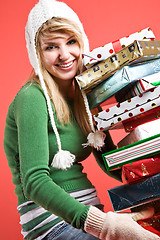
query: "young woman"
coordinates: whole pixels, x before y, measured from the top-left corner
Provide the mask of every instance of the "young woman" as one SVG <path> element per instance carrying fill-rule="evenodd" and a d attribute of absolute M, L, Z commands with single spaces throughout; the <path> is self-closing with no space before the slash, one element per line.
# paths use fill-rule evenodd
<path fill-rule="evenodd" d="M 29 58 L 34 70 L 32 75 L 27 82 L 20 90 L 9 107 L 6 123 L 4 139 L 4 147 L 6 155 L 13 177 L 13 182 L 16 186 L 15 190 L 18 200 L 18 211 L 20 214 L 20 222 L 22 226 L 22 233 L 25 239 L 34 239 L 38 240 L 43 239 L 85 239 L 136 240 L 148 239 L 153 240 L 159 239 L 157 236 L 145 230 L 134 221 L 143 217 L 138 213 L 131 214 L 118 214 L 110 212 L 106 213 L 102 211 L 103 208 L 97 195 L 95 188 L 87 178 L 86 174 L 82 172 L 83 168 L 81 162 L 89 156 L 94 146 L 94 153 L 99 165 L 103 168 L 100 150 L 112 150 L 114 146 L 108 133 L 104 133 L 95 131 L 85 94 L 81 92 L 75 79 L 75 75 L 83 71 L 82 59 L 81 54 L 89 49 L 88 40 L 84 32 L 82 25 L 77 16 L 66 4 L 52 0 L 40 0 L 30 12 L 26 28 L 26 39 Z M 120 172 L 114 172 L 114 177 L 120 179 Z"/>

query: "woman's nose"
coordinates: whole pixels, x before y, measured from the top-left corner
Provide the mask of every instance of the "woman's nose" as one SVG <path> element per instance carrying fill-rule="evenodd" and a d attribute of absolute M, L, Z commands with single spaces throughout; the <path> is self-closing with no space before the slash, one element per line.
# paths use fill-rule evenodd
<path fill-rule="evenodd" d="M 59 59 L 64 61 L 68 59 L 70 55 L 68 48 L 65 46 L 63 46 L 59 48 Z"/>

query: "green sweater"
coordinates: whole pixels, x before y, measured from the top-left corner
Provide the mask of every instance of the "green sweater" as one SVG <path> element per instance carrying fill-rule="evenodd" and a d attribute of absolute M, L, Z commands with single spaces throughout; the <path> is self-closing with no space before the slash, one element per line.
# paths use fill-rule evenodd
<path fill-rule="evenodd" d="M 53 213 L 72 225 L 77 228 L 83 228 L 86 217 L 89 207 L 81 203 L 69 195 L 70 192 L 74 192 L 88 188 L 89 189 L 94 187 L 87 178 L 86 174 L 82 172 L 83 168 L 80 162 L 85 159 L 91 154 L 91 147 L 83 148 L 81 143 L 86 143 L 87 140 L 76 121 L 72 113 L 71 116 L 71 123 L 63 126 L 57 121 L 54 109 L 54 117 L 61 141 L 63 150 L 68 150 L 76 156 L 76 162 L 69 170 L 62 170 L 56 169 L 50 166 L 55 153 L 58 151 L 56 138 L 51 125 L 47 109 L 46 102 L 42 88 L 36 83 L 26 83 L 20 90 L 9 107 L 6 122 L 4 137 L 4 148 L 8 162 L 10 168 L 13 176 L 13 182 L 15 185 L 15 190 L 18 200 L 18 205 L 22 204 L 29 200 L 41 206 L 51 214 Z M 71 111 L 73 113 L 73 103 L 71 100 L 67 100 Z M 110 140 L 111 148 L 113 150 L 113 144 Z"/>

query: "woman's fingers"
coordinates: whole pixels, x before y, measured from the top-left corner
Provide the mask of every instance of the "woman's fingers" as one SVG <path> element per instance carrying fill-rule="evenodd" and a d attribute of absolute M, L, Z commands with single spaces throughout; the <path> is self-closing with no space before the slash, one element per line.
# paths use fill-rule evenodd
<path fill-rule="evenodd" d="M 149 207 L 139 212 L 131 213 L 129 213 L 133 216 L 131 216 L 133 220 L 137 222 L 138 221 L 144 219 L 151 218 L 154 214 L 154 208 L 153 207 Z"/>

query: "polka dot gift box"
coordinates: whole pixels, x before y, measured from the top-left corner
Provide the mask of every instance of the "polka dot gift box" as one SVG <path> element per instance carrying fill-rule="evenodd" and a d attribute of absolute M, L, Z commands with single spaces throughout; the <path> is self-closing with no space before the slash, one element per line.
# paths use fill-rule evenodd
<path fill-rule="evenodd" d="M 86 53 L 83 54 L 83 62 L 86 67 L 86 68 L 90 68 L 94 64 L 98 62 L 106 59 L 113 54 L 119 51 L 123 48 L 130 44 L 136 40 L 154 40 L 155 38 L 155 36 L 151 29 L 151 28 L 148 27 L 138 32 L 132 34 L 128 36 L 124 37 L 120 39 L 107 44 L 101 47 L 96 48 L 90 52 Z"/>
<path fill-rule="evenodd" d="M 147 91 L 140 95 L 134 97 L 107 109 L 100 112 L 96 115 L 94 115 L 94 119 L 98 130 L 103 130 L 116 128 L 119 123 L 120 125 L 123 121 L 131 119 L 134 117 L 144 113 L 148 111 L 153 110 L 156 112 L 156 108 L 160 108 L 160 86 L 157 87 Z"/>

